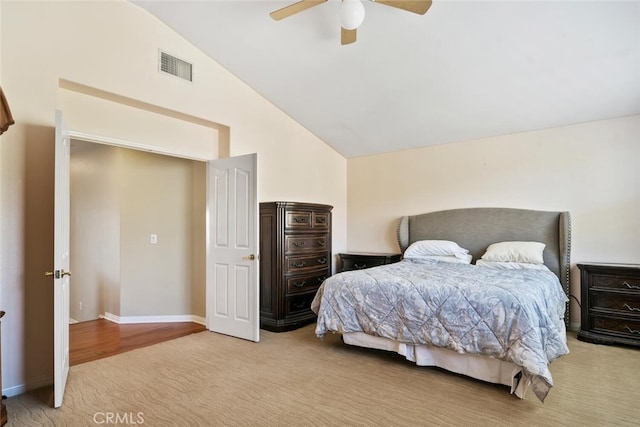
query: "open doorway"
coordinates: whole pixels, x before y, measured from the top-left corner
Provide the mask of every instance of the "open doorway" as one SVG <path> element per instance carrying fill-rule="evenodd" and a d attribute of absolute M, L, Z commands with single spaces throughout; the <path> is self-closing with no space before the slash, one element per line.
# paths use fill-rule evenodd
<path fill-rule="evenodd" d="M 207 309 L 207 289 L 215 285 L 215 279 L 207 280 L 210 275 L 207 266 L 207 224 L 212 222 L 211 209 L 207 209 L 207 203 L 212 203 L 214 193 L 208 178 L 216 160 L 230 157 L 230 127 L 192 115 L 67 80 L 59 79 L 60 108 L 65 114 L 71 140 L 92 143 L 97 147 L 126 148 L 139 155 L 155 153 L 159 157 L 188 160 L 193 167 L 193 187 L 177 193 L 177 201 L 186 193 L 197 191 L 204 197 L 192 199 L 194 204 L 200 203 L 201 207 L 193 207 L 191 211 L 198 218 L 192 222 L 191 231 L 195 236 L 188 245 L 172 244 L 167 246 L 179 252 L 163 256 L 170 261 L 191 259 L 191 264 L 182 263 L 176 268 L 169 262 L 161 262 L 162 266 L 146 269 L 144 274 L 136 274 L 135 264 L 149 262 L 154 250 L 169 242 L 166 232 L 147 228 L 154 214 L 169 212 L 176 206 L 174 198 L 167 190 L 177 181 L 171 181 L 159 190 L 143 193 L 145 197 L 128 198 L 132 205 L 141 202 L 133 211 L 148 213 L 124 231 L 121 223 L 116 231 L 97 218 L 88 222 L 95 234 L 90 240 L 109 247 L 115 242 L 107 239 L 135 236 L 125 252 L 122 239 L 109 254 L 119 254 L 117 258 L 104 256 L 99 264 L 102 270 L 92 276 L 92 282 L 81 280 L 83 268 L 95 266 L 90 262 L 74 262 L 74 256 L 80 254 L 96 255 L 100 250 L 88 251 L 83 247 L 71 248 L 71 270 L 75 269 L 71 283 L 73 301 L 69 301 L 69 311 L 64 315 L 65 319 L 82 320 L 102 315 L 119 324 L 154 322 L 174 323 L 184 321 L 203 323 L 211 330 Z M 119 188 L 128 190 L 139 183 L 139 163 L 133 162 L 136 166 L 126 180 L 121 178 Z M 77 296 L 73 291 L 74 283 L 93 283 L 92 295 Z M 249 316 L 253 330 L 257 335 L 259 317 L 257 303 Z M 245 296 L 257 302 L 257 280 Z M 163 201 L 155 205 L 144 202 L 148 194 L 157 194 L 153 201 Z M 65 336 L 65 332 L 54 328 L 54 336 Z M 174 292 L 176 283 L 184 284 L 180 292 Z M 92 212 L 97 216 L 108 213 L 99 209 Z M 91 309 L 87 304 L 95 301 L 98 308 Z M 93 311 L 93 315 L 81 315 L 81 311 Z M 192 283 L 191 288 L 185 290 L 184 283 Z M 150 248 L 152 238 L 157 242 L 154 247 Z M 254 192 L 257 184 L 252 181 L 251 187 Z M 77 200 L 71 193 L 71 204 Z M 102 231 L 96 224 L 106 225 Z M 193 254 L 190 258 L 185 254 L 189 251 Z M 192 273 L 189 281 L 184 277 Z M 99 160 L 92 164 L 99 167 Z M 114 280 L 114 272 L 120 274 Z M 230 299 L 236 294 L 228 293 Z M 104 262 L 108 258 L 112 263 Z"/>
<path fill-rule="evenodd" d="M 160 331 L 170 339 L 175 338 L 181 327 L 187 333 L 204 329 L 205 310 L 205 255 L 206 163 L 197 161 L 79 140 L 72 140 L 70 184 L 71 190 L 71 280 L 70 317 L 77 322 L 90 322 L 102 317 L 121 325 L 120 337 L 125 337 L 128 331 L 146 339 L 137 341 L 141 344 L 154 343 L 149 331 Z M 93 329 L 93 333 L 86 334 L 82 346 L 113 329 L 113 325 L 105 325 L 104 321 L 75 327 L 76 331 Z M 72 330 L 71 351 L 73 355 L 74 338 Z M 136 345 L 129 341 L 127 348 Z"/>

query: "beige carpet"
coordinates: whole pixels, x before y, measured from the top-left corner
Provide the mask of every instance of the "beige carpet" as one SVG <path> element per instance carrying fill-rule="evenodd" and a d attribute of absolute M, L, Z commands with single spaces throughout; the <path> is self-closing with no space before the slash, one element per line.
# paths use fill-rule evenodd
<path fill-rule="evenodd" d="M 328 425 L 385 426 L 423 425 L 434 426 L 636 426 L 640 424 L 640 350 L 620 347 L 595 345 L 577 341 L 573 333 L 569 338 L 571 354 L 555 361 L 550 367 L 556 384 L 543 405 L 530 392 L 523 401 L 509 394 L 507 387 L 484 383 L 433 368 L 418 367 L 395 354 L 346 346 L 334 334 L 321 341 L 314 336 L 312 324 L 296 331 L 279 334 L 261 331 L 261 343 L 253 343 L 209 332 L 203 332 L 108 358 L 72 367 L 62 409 L 49 408 L 50 390 L 42 390 L 7 399 L 9 426 L 145 425 L 152 426 L 322 426 Z"/>

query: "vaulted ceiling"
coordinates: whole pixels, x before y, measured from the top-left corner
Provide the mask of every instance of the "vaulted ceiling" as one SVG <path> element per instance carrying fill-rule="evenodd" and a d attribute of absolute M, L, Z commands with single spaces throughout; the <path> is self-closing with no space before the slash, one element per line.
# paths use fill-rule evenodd
<path fill-rule="evenodd" d="M 435 0 L 425 16 L 364 0 L 365 20 L 357 31 L 357 43 L 341 46 L 340 41 L 339 1 L 331 0 L 278 22 L 270 18 L 269 13 L 296 1 L 133 1 L 168 25 L 347 158 L 561 126 L 590 121 L 640 114 L 640 1 L 467 1 Z"/>

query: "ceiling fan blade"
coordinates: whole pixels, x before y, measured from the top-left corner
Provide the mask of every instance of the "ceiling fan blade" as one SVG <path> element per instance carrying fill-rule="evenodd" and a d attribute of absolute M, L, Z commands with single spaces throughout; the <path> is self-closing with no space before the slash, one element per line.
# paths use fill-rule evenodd
<path fill-rule="evenodd" d="M 275 20 L 280 20 L 318 5 L 327 1 L 328 0 L 303 0 L 270 13 L 270 16 Z"/>
<path fill-rule="evenodd" d="M 431 6 L 432 2 L 431 0 L 373 0 L 374 2 L 401 9 L 418 14 L 423 15 L 426 13 Z"/>
<path fill-rule="evenodd" d="M 350 44 L 355 42 L 356 40 L 357 29 L 350 30 L 343 28 L 341 28 L 341 44 L 344 45 Z"/>

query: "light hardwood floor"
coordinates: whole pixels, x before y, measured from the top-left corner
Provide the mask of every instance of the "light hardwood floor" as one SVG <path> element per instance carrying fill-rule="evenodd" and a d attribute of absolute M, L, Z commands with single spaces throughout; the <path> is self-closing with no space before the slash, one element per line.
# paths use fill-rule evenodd
<path fill-rule="evenodd" d="M 72 366 L 155 344 L 205 330 L 205 326 L 192 322 L 133 324 L 119 324 L 103 319 L 77 323 L 70 325 L 70 365 Z"/>

